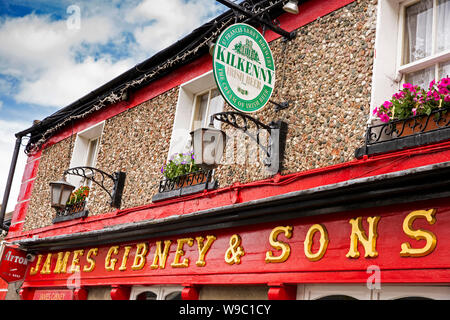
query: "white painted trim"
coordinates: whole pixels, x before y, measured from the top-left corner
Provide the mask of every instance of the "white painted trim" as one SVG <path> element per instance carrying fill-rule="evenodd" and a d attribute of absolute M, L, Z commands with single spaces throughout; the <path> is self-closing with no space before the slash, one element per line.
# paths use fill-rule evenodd
<path fill-rule="evenodd" d="M 21 223 L 24 223 L 26 221 L 24 220 L 20 221 L 17 221 L 13 223 L 11 223 L 11 226 L 14 225 Z"/>
<path fill-rule="evenodd" d="M 398 71 L 403 74 L 410 73 L 428 68 L 441 62 L 446 62 L 450 60 L 450 49 L 445 51 L 413 62 L 399 67 Z"/>

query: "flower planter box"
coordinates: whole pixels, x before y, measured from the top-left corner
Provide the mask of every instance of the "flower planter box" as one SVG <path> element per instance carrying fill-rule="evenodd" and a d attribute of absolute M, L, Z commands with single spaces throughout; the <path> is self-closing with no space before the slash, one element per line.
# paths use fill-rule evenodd
<path fill-rule="evenodd" d="M 89 211 L 85 209 L 86 207 L 86 200 L 75 204 L 67 205 L 64 210 L 60 211 L 57 212 L 56 216 L 53 221 L 53 223 L 54 223 L 81 218 L 85 217 L 88 215 Z"/>
<path fill-rule="evenodd" d="M 208 171 L 200 171 L 184 175 L 170 179 L 165 179 L 160 181 L 158 192 L 152 199 L 153 202 L 181 196 L 200 192 L 204 190 L 208 190 L 217 188 L 217 183 L 212 180 L 212 170 Z"/>
<path fill-rule="evenodd" d="M 403 137 L 414 134 L 440 129 L 446 127 L 450 126 L 450 110 L 446 109 L 439 109 L 430 114 L 429 116 L 425 115 L 417 116 L 401 121 L 395 123 L 395 132 L 397 135 L 397 137 Z"/>

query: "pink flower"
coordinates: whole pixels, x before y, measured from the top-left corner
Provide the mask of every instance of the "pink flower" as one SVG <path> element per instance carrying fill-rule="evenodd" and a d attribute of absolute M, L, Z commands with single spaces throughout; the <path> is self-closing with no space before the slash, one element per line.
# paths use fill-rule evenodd
<path fill-rule="evenodd" d="M 386 114 L 381 114 L 380 119 L 382 122 L 389 122 L 390 119 L 388 115 Z"/>
<path fill-rule="evenodd" d="M 413 88 L 412 84 L 408 83 L 404 83 L 403 85 L 403 89 L 404 88 L 410 89 Z"/>
<path fill-rule="evenodd" d="M 445 86 L 446 86 L 450 85 L 450 78 L 442 78 L 440 82 L 440 85 Z"/>
<path fill-rule="evenodd" d="M 450 102 L 450 95 L 448 95 L 444 97 L 444 101 L 446 102 Z"/>
<path fill-rule="evenodd" d="M 373 109 L 373 115 L 377 114 L 378 110 L 378 107 L 375 107 L 374 111 Z"/>
<path fill-rule="evenodd" d="M 383 106 L 387 109 L 388 109 L 393 106 L 392 102 L 388 101 L 385 101 L 383 104 Z"/>
<path fill-rule="evenodd" d="M 447 88 L 443 87 L 441 88 L 439 88 L 439 93 L 445 95 L 449 93 L 449 90 Z"/>
<path fill-rule="evenodd" d="M 433 87 L 435 84 L 435 80 L 432 80 L 429 85 L 429 89 L 433 88 Z"/>
<path fill-rule="evenodd" d="M 415 116 L 417 112 L 417 108 L 413 108 L 412 111 L 414 116 Z"/>

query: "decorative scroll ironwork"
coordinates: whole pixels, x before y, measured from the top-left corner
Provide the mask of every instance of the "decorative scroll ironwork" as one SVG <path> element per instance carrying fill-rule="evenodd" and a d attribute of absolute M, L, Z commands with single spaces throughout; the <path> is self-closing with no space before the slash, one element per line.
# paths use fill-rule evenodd
<path fill-rule="evenodd" d="M 271 147 L 272 141 L 271 137 L 272 129 L 279 129 L 279 125 L 273 121 L 269 126 L 263 123 L 246 114 L 238 112 L 221 112 L 212 115 L 210 119 L 210 126 L 214 126 L 213 125 L 214 120 L 216 120 L 230 125 L 237 129 L 241 130 L 248 135 L 251 139 L 255 141 L 258 145 L 265 153 L 268 158 L 272 157 L 271 156 Z M 261 143 L 260 134 L 262 129 L 267 131 L 269 135 L 269 141 L 267 146 L 265 146 Z M 256 134 L 250 133 L 251 126 L 256 128 Z M 270 165 L 270 163 L 266 162 L 266 165 Z"/>
<path fill-rule="evenodd" d="M 433 131 L 448 127 L 450 128 L 450 108 L 443 108 L 432 111 L 429 115 L 419 115 L 410 117 L 405 119 L 390 121 L 391 122 L 369 126 L 366 133 L 366 146 L 376 144 L 388 140 L 394 140 L 403 138 L 405 135 L 418 134 L 426 132 Z"/>
<path fill-rule="evenodd" d="M 184 187 L 197 185 L 203 183 L 207 183 L 211 182 L 212 176 L 212 170 L 205 171 L 201 170 L 196 172 L 178 176 L 174 178 L 161 180 L 159 186 L 159 193 L 161 193 L 176 190 Z"/>
<path fill-rule="evenodd" d="M 68 216 L 73 215 L 80 212 L 85 211 L 86 205 L 86 201 L 83 201 L 81 202 L 69 205 L 65 205 L 67 206 L 65 208 L 61 210 L 57 210 L 56 215 L 58 217 Z"/>
<path fill-rule="evenodd" d="M 74 175 L 82 177 L 86 179 L 90 180 L 99 186 L 110 196 L 111 200 L 111 206 L 118 208 L 120 208 L 121 198 L 125 180 L 126 174 L 123 172 L 116 172 L 111 175 L 99 169 L 93 167 L 84 166 L 78 167 L 70 168 L 64 171 L 63 175 Z M 111 192 L 107 189 L 105 183 L 108 179 L 113 181 L 113 188 Z"/>
<path fill-rule="evenodd" d="M 249 1 L 245 1 L 239 4 L 233 2 L 229 0 L 215 0 L 218 2 L 228 7 L 234 11 L 236 16 L 240 15 L 248 18 L 242 22 L 246 23 L 251 21 L 255 21 L 261 24 L 264 28 L 266 27 L 279 34 L 289 40 L 293 39 L 297 33 L 293 32 L 289 32 L 272 23 L 269 15 L 268 14 L 269 11 L 278 7 L 282 7 L 286 1 L 284 0 L 277 0 Z"/>

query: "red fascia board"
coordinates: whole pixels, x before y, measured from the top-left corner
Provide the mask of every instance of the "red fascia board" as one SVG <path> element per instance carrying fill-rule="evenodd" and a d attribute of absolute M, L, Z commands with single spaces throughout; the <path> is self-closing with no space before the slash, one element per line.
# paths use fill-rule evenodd
<path fill-rule="evenodd" d="M 152 219 L 155 220 L 176 215 L 182 215 L 208 209 L 226 206 L 239 202 L 241 203 L 311 188 L 366 177 L 400 171 L 432 164 L 447 162 L 450 157 L 450 141 L 439 144 L 365 158 L 327 167 L 285 175 L 277 175 L 272 178 L 245 184 L 235 184 L 229 187 L 208 191 L 201 193 L 127 209 L 119 210 L 104 214 L 60 223 L 26 232 L 13 232 L 8 234 L 8 241 L 28 238 L 38 234 L 40 238 L 96 230 L 111 226 Z"/>
<path fill-rule="evenodd" d="M 189 283 L 192 285 L 203 285 L 207 284 L 216 285 L 222 285 L 237 284 L 246 285 L 267 284 L 281 282 L 285 284 L 314 283 L 354 283 L 367 284 L 368 274 L 366 271 L 349 271 L 301 272 L 265 273 L 251 273 L 241 274 L 237 273 L 206 275 L 196 274 L 194 278 L 192 275 L 174 275 L 166 276 L 158 275 L 157 277 L 139 276 L 105 277 L 93 279 L 82 279 L 83 286 L 103 286 L 127 284 L 140 285 L 148 285 Z M 439 269 L 424 269 L 413 268 L 402 270 L 382 270 L 382 278 L 383 284 L 446 283 L 450 282 L 450 269 L 445 268 Z M 21 288 L 33 287 L 37 288 L 50 287 L 63 287 L 67 286 L 67 280 L 44 280 L 42 281 L 24 282 Z M 284 281 L 289 277 L 289 282 Z"/>

